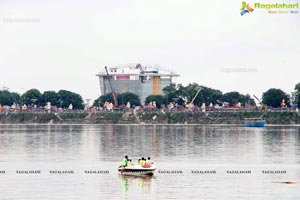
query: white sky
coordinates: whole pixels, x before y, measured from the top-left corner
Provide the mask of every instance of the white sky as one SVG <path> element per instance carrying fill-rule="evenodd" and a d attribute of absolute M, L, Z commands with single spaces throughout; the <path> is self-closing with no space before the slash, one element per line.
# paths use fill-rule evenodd
<path fill-rule="evenodd" d="M 208 0 L 99 0 L 71 1 L 63 0 L 0 0 L 0 88 L 7 87 L 12 91 L 22 93 L 32 88 L 36 88 L 40 91 L 66 89 L 81 94 L 84 99 L 89 98 L 94 99 L 100 94 L 98 79 L 95 75 L 106 66 L 136 63 L 162 66 L 173 70 L 181 75 L 176 81 L 185 85 L 193 82 L 220 90 L 224 92 L 237 91 L 246 94 L 261 96 L 263 92 L 273 87 L 282 89 L 288 93 L 292 92 L 296 83 L 300 82 L 300 14 L 269 14 L 264 10 L 257 9 L 252 13 L 240 16 L 241 0 Z M 258 72 L 242 72 L 228 73 L 222 72 L 222 68 L 239 68 L 254 69 Z M 256 1 L 248 1 L 252 6 L 254 2 L 266 3 L 283 2 L 300 3 L 298 0 L 268 1 L 264 0 Z"/>

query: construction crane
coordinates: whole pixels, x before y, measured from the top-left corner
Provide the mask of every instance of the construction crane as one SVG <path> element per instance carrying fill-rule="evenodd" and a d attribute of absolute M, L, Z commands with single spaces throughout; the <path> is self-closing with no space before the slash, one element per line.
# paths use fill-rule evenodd
<path fill-rule="evenodd" d="M 109 83 L 112 93 L 112 94 L 114 101 L 114 108 L 117 108 L 118 107 L 118 103 L 117 98 L 115 91 L 112 86 L 111 81 L 109 76 L 110 76 L 108 72 L 107 66 L 105 66 L 105 68 L 108 78 Z"/>
<path fill-rule="evenodd" d="M 199 93 L 202 89 L 200 86 L 197 92 L 194 97 L 190 103 L 191 104 L 193 104 L 194 100 L 195 100 Z"/>
<path fill-rule="evenodd" d="M 190 103 L 186 105 L 188 106 L 186 107 L 190 107 L 188 108 L 191 109 L 193 104 L 193 103 L 200 92 L 202 88 L 200 86 L 197 92 Z"/>
<path fill-rule="evenodd" d="M 261 100 L 257 98 L 259 97 L 257 97 L 254 95 L 253 95 L 256 100 L 261 104 L 261 109 L 267 109 L 268 108 L 266 104 L 264 104 L 260 101 Z"/>

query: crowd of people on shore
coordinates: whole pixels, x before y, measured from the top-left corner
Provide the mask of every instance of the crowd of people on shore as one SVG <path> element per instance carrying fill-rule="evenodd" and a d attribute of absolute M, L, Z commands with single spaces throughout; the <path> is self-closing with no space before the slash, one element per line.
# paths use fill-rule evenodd
<path fill-rule="evenodd" d="M 222 105 L 217 104 L 213 105 L 211 102 L 208 106 L 204 102 L 200 105 L 195 105 L 191 103 L 184 105 L 179 105 L 176 103 L 172 103 L 172 102 L 167 105 L 161 105 L 158 107 L 156 102 L 153 101 L 146 105 L 142 106 L 137 106 L 133 105 L 129 102 L 126 104 L 115 107 L 112 102 L 107 102 L 101 107 L 91 107 L 87 106 L 83 109 L 74 109 L 71 103 L 67 108 L 63 108 L 51 105 L 49 101 L 45 106 L 31 105 L 22 105 L 14 104 L 11 106 L 4 106 L 0 104 L 0 112 L 33 112 L 48 113 L 53 112 L 57 113 L 64 112 L 90 112 L 94 113 L 101 112 L 135 112 L 172 112 L 224 112 L 228 111 L 230 112 L 261 111 L 270 111 L 274 112 L 289 111 L 294 111 L 298 112 L 298 104 L 288 107 L 283 99 L 279 107 L 275 108 L 270 107 L 242 106 L 240 102 L 233 106 L 229 106 L 229 104 L 224 102 Z"/>
<path fill-rule="evenodd" d="M 121 163 L 121 167 L 128 167 L 135 166 L 140 166 L 144 168 L 148 168 L 152 167 L 153 163 L 154 164 L 150 157 L 147 157 L 147 160 L 146 157 L 141 157 L 143 158 L 138 159 L 138 161 L 137 165 L 135 165 L 132 161 L 132 159 L 129 159 L 127 155 L 126 155 L 122 161 Z"/>

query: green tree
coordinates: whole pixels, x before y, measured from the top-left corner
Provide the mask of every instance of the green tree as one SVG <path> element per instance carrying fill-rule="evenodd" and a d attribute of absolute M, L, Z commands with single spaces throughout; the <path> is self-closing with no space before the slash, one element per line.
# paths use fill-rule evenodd
<path fill-rule="evenodd" d="M 188 103 L 192 101 L 192 100 L 195 96 L 200 87 L 201 86 L 196 83 L 192 83 L 191 85 L 191 83 L 189 84 L 185 87 L 181 85 L 178 86 L 178 90 L 179 96 L 180 96 L 185 99 L 186 99 Z M 198 104 L 199 103 L 197 99 L 195 99 L 194 104 Z"/>
<path fill-rule="evenodd" d="M 74 109 L 82 109 L 84 108 L 83 104 L 83 100 L 81 96 L 79 94 L 71 92 L 71 91 L 64 90 L 60 90 L 58 93 L 58 94 L 60 97 L 60 106 L 63 108 L 68 108 L 70 104 L 72 104 Z"/>
<path fill-rule="evenodd" d="M 39 104 L 39 100 L 41 96 L 41 94 L 39 90 L 35 89 L 31 89 L 27 91 L 21 96 L 21 97 L 23 101 L 24 104 L 28 105 L 37 104 L 37 105 Z"/>
<path fill-rule="evenodd" d="M 240 101 L 244 107 L 245 106 L 247 105 L 250 106 L 255 106 L 256 104 L 253 98 L 250 98 L 252 97 L 248 94 L 244 95 L 241 94 L 241 101 Z"/>
<path fill-rule="evenodd" d="M 151 102 L 155 101 L 156 102 L 156 106 L 157 108 L 161 108 L 162 105 L 164 105 L 165 100 L 164 96 L 160 95 L 148 95 L 150 96 L 146 97 L 145 101 L 145 105 L 147 105 Z"/>
<path fill-rule="evenodd" d="M 22 101 L 21 103 L 21 98 L 20 94 L 15 92 L 11 92 L 11 95 L 14 103 L 21 105 Z"/>
<path fill-rule="evenodd" d="M 192 101 L 194 98 L 194 102 L 192 102 L 196 105 L 200 105 L 204 102 L 207 106 L 208 105 L 211 103 L 215 104 L 217 101 L 222 99 L 222 92 L 219 90 L 218 90 L 204 86 L 201 86 L 196 83 L 191 83 L 193 84 L 190 84 L 185 87 L 181 85 L 178 85 L 178 96 L 179 96 L 186 99 L 188 103 Z M 200 92 L 198 94 L 198 92 L 200 88 Z"/>
<path fill-rule="evenodd" d="M 8 90 L 1 90 L 0 93 L 0 104 L 3 105 L 11 106 L 14 102 L 13 96 L 11 94 Z"/>
<path fill-rule="evenodd" d="M 237 104 L 237 103 L 241 103 L 243 107 L 244 106 L 249 105 L 247 106 L 252 106 L 256 105 L 254 100 L 249 94 L 245 95 L 238 93 L 240 92 L 232 91 L 234 92 L 229 92 L 224 94 L 222 99 L 224 102 L 228 102 L 230 106 L 233 106 Z"/>
<path fill-rule="evenodd" d="M 230 106 L 233 106 L 240 102 L 240 93 L 235 91 L 231 92 L 229 92 L 224 94 L 223 96 L 223 100 L 224 102 L 228 102 Z"/>
<path fill-rule="evenodd" d="M 102 95 L 94 101 L 93 106 L 95 106 L 99 107 L 99 106 L 103 107 L 104 103 L 107 102 L 112 102 L 112 103 L 114 102 L 113 98 L 112 93 L 109 93 L 105 95 Z"/>
<path fill-rule="evenodd" d="M 298 104 L 298 107 L 300 107 L 300 81 L 297 85 L 296 83 L 294 90 L 295 88 L 295 97 L 294 101 L 296 101 L 294 103 Z"/>
<path fill-rule="evenodd" d="M 177 84 L 172 84 L 168 86 L 167 85 L 164 89 L 163 87 L 163 92 L 165 96 L 166 105 L 167 104 L 169 104 L 171 102 L 178 103 L 179 105 L 183 105 L 184 103 L 183 99 L 181 98 L 179 94 L 179 90 L 178 86 L 175 85 Z"/>
<path fill-rule="evenodd" d="M 283 91 L 279 89 L 272 88 L 267 91 L 263 93 L 262 99 L 262 103 L 263 103 L 269 106 L 274 107 L 280 107 L 282 100 L 284 99 L 287 106 L 289 106 L 289 96 Z"/>
<path fill-rule="evenodd" d="M 141 104 L 139 96 L 133 93 L 127 92 L 125 93 L 117 94 L 117 100 L 120 105 L 124 104 L 125 105 L 128 103 L 126 102 L 130 102 L 131 106 L 135 105 L 136 106 L 140 106 Z"/>
<path fill-rule="evenodd" d="M 195 104 L 199 105 L 203 103 L 206 103 L 204 104 L 209 105 L 211 103 L 216 104 L 218 100 L 221 100 L 222 98 L 222 92 L 219 90 L 217 90 L 203 86 L 201 86 L 201 89 L 195 100 Z"/>
<path fill-rule="evenodd" d="M 59 94 L 54 91 L 46 91 L 41 95 L 40 100 L 41 105 L 45 106 L 48 103 L 46 102 L 51 102 L 51 105 L 60 107 L 60 99 L 61 99 Z"/>
<path fill-rule="evenodd" d="M 122 104 L 126 105 L 128 101 L 129 103 L 130 101 L 131 106 L 135 105 L 136 106 L 140 106 L 141 104 L 139 96 L 133 93 L 127 92 L 125 93 L 117 94 L 117 99 L 120 107 Z M 107 93 L 109 94 L 103 95 L 101 96 L 94 101 L 93 106 L 103 106 L 105 102 L 109 102 L 113 103 L 114 101 L 112 95 L 112 93 Z"/>

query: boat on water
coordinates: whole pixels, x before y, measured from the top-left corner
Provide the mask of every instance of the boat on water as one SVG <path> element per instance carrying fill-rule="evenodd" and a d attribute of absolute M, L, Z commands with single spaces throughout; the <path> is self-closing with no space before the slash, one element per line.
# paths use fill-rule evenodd
<path fill-rule="evenodd" d="M 266 121 L 261 118 L 245 118 L 244 127 L 265 127 Z"/>
<path fill-rule="evenodd" d="M 126 175 L 141 176 L 150 176 L 154 175 L 154 171 L 156 170 L 156 166 L 152 165 L 148 167 L 143 167 L 139 165 L 132 165 L 134 166 L 129 166 L 125 167 L 121 166 L 118 168 L 118 170 L 122 175 Z"/>

